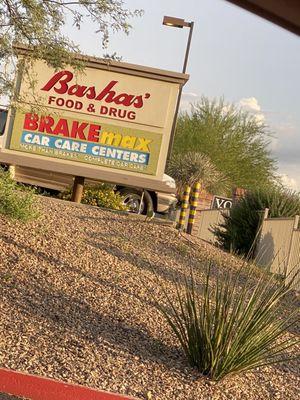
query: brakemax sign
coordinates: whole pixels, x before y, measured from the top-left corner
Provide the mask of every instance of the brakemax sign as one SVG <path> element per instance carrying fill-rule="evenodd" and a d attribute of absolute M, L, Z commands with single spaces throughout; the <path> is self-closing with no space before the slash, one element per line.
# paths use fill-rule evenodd
<path fill-rule="evenodd" d="M 14 114 L 7 133 L 6 150 L 32 155 L 39 158 L 42 164 L 45 159 L 52 161 L 52 167 L 41 165 L 41 169 L 55 170 L 55 159 L 66 160 L 66 167 L 70 173 L 72 163 L 90 165 L 104 171 L 109 170 L 124 174 L 130 172 L 134 176 L 143 174 L 156 179 L 161 179 L 164 172 L 167 152 L 178 92 L 180 87 L 188 79 L 185 75 L 121 63 L 106 64 L 101 60 L 93 59 L 93 62 L 87 62 L 85 69 L 81 72 L 76 72 L 70 67 L 55 71 L 47 66 L 43 61 L 37 61 L 31 66 L 28 74 L 24 74 L 20 80 L 19 93 L 22 102 Z M 96 176 L 92 172 L 88 177 Z M 82 176 L 87 176 L 86 169 Z"/>

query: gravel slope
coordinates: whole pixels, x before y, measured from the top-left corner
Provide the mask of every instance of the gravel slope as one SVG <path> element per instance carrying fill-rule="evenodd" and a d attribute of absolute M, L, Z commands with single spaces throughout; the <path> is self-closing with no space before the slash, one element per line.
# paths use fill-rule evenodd
<path fill-rule="evenodd" d="M 188 366 L 186 361 L 164 320 L 151 303 L 145 284 L 157 295 L 157 279 L 153 273 L 153 269 L 172 293 L 172 278 L 175 272 L 179 279 L 183 279 L 190 264 L 199 267 L 199 258 L 217 258 L 227 265 L 239 264 L 238 260 L 203 243 L 192 247 L 171 228 L 150 223 L 145 223 L 138 217 L 122 215 L 89 207 L 78 207 L 46 198 L 38 198 L 43 215 L 38 221 L 27 224 L 17 223 L 0 216 L 0 292 L 1 296 L 0 366 L 134 396 L 141 399 L 165 400 L 196 399 L 297 399 L 300 385 L 298 362 L 263 368 L 226 379 L 218 384 L 211 384 Z"/>

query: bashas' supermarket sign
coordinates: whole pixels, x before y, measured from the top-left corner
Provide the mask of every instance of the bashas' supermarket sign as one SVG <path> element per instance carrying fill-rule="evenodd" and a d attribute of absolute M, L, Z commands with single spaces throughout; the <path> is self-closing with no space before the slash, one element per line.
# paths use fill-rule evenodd
<path fill-rule="evenodd" d="M 24 77 L 20 87 L 21 98 L 26 99 L 21 109 L 16 112 L 8 149 L 55 159 L 60 158 L 68 161 L 85 163 L 95 165 L 101 168 L 108 168 L 159 177 L 163 175 L 177 95 L 180 86 L 185 80 L 181 77 L 168 76 L 164 71 L 152 70 L 142 67 L 134 67 L 121 63 L 114 63 L 114 68 L 104 64 L 88 64 L 83 73 L 75 73 L 70 67 L 63 70 L 54 71 L 41 61 L 34 63 L 31 74 L 35 83 L 33 92 L 31 82 Z"/>
<path fill-rule="evenodd" d="M 90 112 L 94 112 L 97 106 L 100 114 L 122 119 L 135 120 L 136 118 L 136 110 L 143 108 L 145 100 L 149 99 L 152 95 L 149 93 L 145 93 L 140 95 L 123 92 L 118 94 L 118 80 L 113 80 L 107 83 L 103 88 L 99 88 L 92 86 L 80 85 L 74 82 L 74 74 L 67 70 L 55 73 L 51 79 L 41 88 L 42 91 L 49 92 L 53 90 L 57 95 L 66 95 L 71 98 L 65 100 L 56 96 L 49 96 L 48 101 L 48 105 L 55 105 L 59 107 L 74 108 L 77 110 L 83 110 L 83 101 L 95 101 L 95 103 L 90 103 L 86 110 Z M 127 107 L 131 107 L 130 111 Z"/>

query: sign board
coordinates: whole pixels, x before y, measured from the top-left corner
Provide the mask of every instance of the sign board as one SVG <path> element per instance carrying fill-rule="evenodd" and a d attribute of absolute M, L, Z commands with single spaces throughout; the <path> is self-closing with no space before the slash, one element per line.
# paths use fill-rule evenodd
<path fill-rule="evenodd" d="M 214 196 L 212 202 L 212 209 L 228 209 L 232 208 L 233 202 L 234 201 L 230 198 L 223 197 L 219 196 Z"/>
<path fill-rule="evenodd" d="M 19 77 L 19 92 L 22 103 L 12 115 L 3 148 L 0 152 L 0 161 L 9 158 L 15 154 L 24 166 L 38 165 L 42 169 L 60 172 L 64 162 L 64 173 L 118 183 L 143 177 L 153 182 L 145 183 L 144 188 L 152 186 L 154 181 L 162 181 L 177 98 L 180 87 L 187 81 L 187 75 L 122 63 L 114 62 L 109 63 L 95 58 L 85 58 L 85 69 L 79 73 L 69 67 L 56 71 L 50 68 L 42 61 L 35 61 L 28 74 Z M 34 80 L 34 89 L 31 87 Z"/>

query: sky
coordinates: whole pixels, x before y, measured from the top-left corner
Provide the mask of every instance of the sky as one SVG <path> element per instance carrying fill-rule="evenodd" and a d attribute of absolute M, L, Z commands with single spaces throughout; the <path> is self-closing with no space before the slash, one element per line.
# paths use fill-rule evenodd
<path fill-rule="evenodd" d="M 213 98 L 223 96 L 227 102 L 235 103 L 253 113 L 258 120 L 268 124 L 273 135 L 271 149 L 278 162 L 279 172 L 283 177 L 285 183 L 294 189 L 300 190 L 300 37 L 231 4 L 224 0 L 125 0 L 125 5 L 131 9 L 144 9 L 143 17 L 131 19 L 132 29 L 128 36 L 123 33 L 117 33 L 111 36 L 110 43 L 105 52 L 111 54 L 115 52 L 127 62 L 181 72 L 189 29 L 170 28 L 162 25 L 163 16 L 168 15 L 183 18 L 188 21 L 194 21 L 195 24 L 187 72 L 191 75 L 189 81 L 184 88 L 181 105 L 181 109 L 186 110 L 191 102 L 195 102 L 203 95 Z M 95 33 L 96 27 L 92 24 L 85 24 L 79 32 L 68 25 L 66 32 L 74 38 L 84 53 L 101 57 L 103 53 L 100 38 Z"/>

